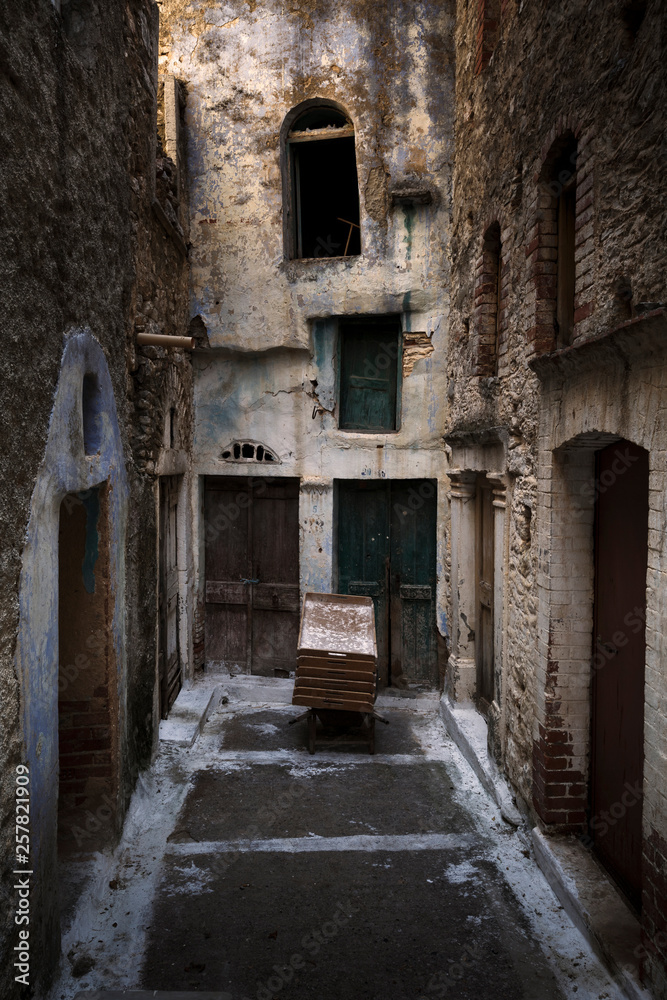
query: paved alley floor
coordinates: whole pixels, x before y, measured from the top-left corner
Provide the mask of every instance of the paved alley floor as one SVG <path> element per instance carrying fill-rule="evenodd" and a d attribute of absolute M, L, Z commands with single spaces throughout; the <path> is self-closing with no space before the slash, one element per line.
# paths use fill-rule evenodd
<path fill-rule="evenodd" d="M 434 698 L 397 700 L 381 710 L 391 725 L 378 727 L 375 757 L 351 734 L 325 739 L 321 730 L 315 757 L 306 752 L 306 723 L 287 724 L 300 710 L 284 705 L 239 703 L 233 699 L 211 717 L 191 749 L 163 746 L 154 767 L 140 778 L 119 847 L 112 857 L 90 857 L 87 878 L 65 935 L 63 971 L 50 1000 L 71 1000 L 80 990 L 129 988 L 159 990 L 221 991 L 225 1000 L 417 1000 L 448 996 L 473 1000 L 585 998 L 600 1000 L 622 996 L 561 908 L 532 857 L 526 831 L 506 824 L 443 727 Z"/>

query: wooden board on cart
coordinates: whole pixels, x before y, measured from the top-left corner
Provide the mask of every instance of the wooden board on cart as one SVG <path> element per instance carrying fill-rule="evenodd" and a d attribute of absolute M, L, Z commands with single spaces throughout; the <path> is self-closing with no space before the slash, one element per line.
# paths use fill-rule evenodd
<path fill-rule="evenodd" d="M 303 599 L 301 623 L 297 647 L 299 657 L 307 655 L 343 661 L 348 660 L 376 662 L 377 654 L 373 599 L 365 596 L 306 593 Z"/>
<path fill-rule="evenodd" d="M 328 725 L 335 724 L 331 721 L 338 717 L 342 726 L 363 724 L 367 733 L 370 752 L 374 753 L 375 712 L 374 707 L 377 690 L 377 649 L 373 599 L 367 596 L 308 593 L 304 595 L 297 653 L 297 668 L 292 703 L 310 709 L 301 718 L 308 717 L 308 743 L 310 752 L 314 754 L 317 715 Z"/>

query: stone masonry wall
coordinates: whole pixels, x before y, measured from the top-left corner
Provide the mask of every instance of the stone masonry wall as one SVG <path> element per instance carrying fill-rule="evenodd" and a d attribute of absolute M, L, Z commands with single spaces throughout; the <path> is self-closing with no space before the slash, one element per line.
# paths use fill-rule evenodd
<path fill-rule="evenodd" d="M 22 550 L 37 471 L 43 456 L 66 332 L 74 327 L 90 327 L 106 355 L 119 415 L 130 490 L 128 539 L 123 567 L 127 599 L 127 690 L 122 692 L 126 709 L 120 810 L 127 801 L 137 770 L 149 760 L 152 742 L 155 659 L 155 587 L 144 582 L 155 563 L 155 496 L 150 467 L 154 446 L 139 454 L 145 429 L 134 417 L 141 391 L 160 401 L 172 367 L 180 375 L 184 436 L 189 434 L 190 367 L 182 358 L 134 351 L 135 317 L 149 313 L 166 333 L 186 333 L 187 266 L 151 208 L 156 158 L 157 11 L 151 0 L 63 0 L 58 9 L 46 0 L 4 5 L 0 17 L 0 75 L 2 82 L 3 179 L 0 188 L 3 353 L 1 360 L 3 447 L 0 454 L 0 513 L 4 530 L 0 580 L 3 597 L 0 613 L 0 851 L 4 863 L 0 896 L 0 950 L 13 946 L 13 890 L 7 868 L 13 861 L 13 795 L 15 767 L 22 758 L 21 705 L 13 661 L 18 620 L 18 589 Z M 39 994 L 58 957 L 57 909 L 37 916 L 47 930 L 46 947 L 33 951 L 32 988 Z M 13 996 L 13 971 L 6 962 L 0 974 L 0 997 Z M 164 418 L 157 404 L 150 413 L 161 437 Z"/>
<path fill-rule="evenodd" d="M 505 759 L 510 777 L 526 801 L 531 799 L 530 765 L 535 694 L 532 675 L 536 644 L 536 605 L 533 587 L 536 569 L 535 521 L 532 517 L 532 543 L 527 542 L 526 514 L 536 495 L 536 453 L 538 418 L 538 385 L 526 362 L 535 351 L 554 348 L 554 336 L 545 335 L 540 303 L 553 278 L 553 240 L 548 236 L 551 192 L 542 185 L 543 168 L 558 137 L 572 131 L 578 140 L 575 341 L 609 328 L 666 297 L 659 248 L 664 247 L 665 205 L 660 167 L 661 103 L 666 92 L 662 56 L 665 37 L 664 11 L 660 2 L 585 5 L 575 0 L 547 7 L 511 0 L 501 5 L 460 1 L 457 6 L 456 158 L 454 171 L 452 256 L 452 306 L 448 351 L 451 416 L 448 433 L 498 427 L 508 434 L 507 469 L 512 477 L 513 498 L 506 597 L 511 609 L 505 652 L 508 683 Z M 501 240 L 503 325 L 496 376 L 480 370 L 480 294 L 489 291 L 483 239 L 492 223 L 499 222 Z M 482 46 L 480 30 L 487 30 L 487 40 Z"/>

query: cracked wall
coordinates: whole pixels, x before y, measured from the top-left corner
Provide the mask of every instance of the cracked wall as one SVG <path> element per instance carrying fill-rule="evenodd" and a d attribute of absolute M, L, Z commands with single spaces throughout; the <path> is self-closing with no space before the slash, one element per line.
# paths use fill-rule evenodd
<path fill-rule="evenodd" d="M 198 475 L 248 474 L 251 470 L 221 460 L 221 452 L 234 438 L 261 442 L 281 458 L 275 474 L 301 477 L 303 492 L 318 484 L 328 491 L 337 478 L 444 478 L 444 452 L 441 437 L 447 403 L 444 356 L 449 305 L 447 252 L 451 190 L 453 6 L 434 2 L 398 3 L 391 8 L 358 2 L 335 4 L 320 0 L 292 4 L 163 0 L 161 7 L 161 67 L 181 81 L 187 94 L 188 169 L 190 178 L 191 312 L 205 325 L 210 349 L 199 353 L 196 363 L 194 465 Z M 354 123 L 360 202 L 362 255 L 289 261 L 285 255 L 280 135 L 286 114 L 309 98 L 329 99 L 345 109 Z M 400 429 L 391 435 L 345 432 L 338 430 L 337 316 L 400 315 L 403 332 L 403 370 Z M 301 587 L 335 588 L 333 504 L 325 504 L 324 545 L 308 537 L 308 519 L 302 520 Z M 440 490 L 438 624 L 445 631 L 444 550 L 446 527 L 444 492 Z"/>

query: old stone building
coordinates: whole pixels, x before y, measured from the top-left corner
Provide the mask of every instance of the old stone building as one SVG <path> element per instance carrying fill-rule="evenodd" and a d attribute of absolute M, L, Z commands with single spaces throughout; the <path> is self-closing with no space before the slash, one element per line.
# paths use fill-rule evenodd
<path fill-rule="evenodd" d="M 192 329 L 206 336 L 208 348 L 195 358 L 195 436 L 193 444 L 195 563 L 207 666 L 280 677 L 293 669 L 301 594 L 308 590 L 372 595 L 376 601 L 382 684 L 437 686 L 445 631 L 445 502 L 442 433 L 446 404 L 444 356 L 448 303 L 447 263 L 453 111 L 453 8 L 442 3 L 380 5 L 311 3 L 286 8 L 283 3 L 165 3 L 161 3 L 161 69 L 182 80 L 186 88 L 192 248 Z"/>
<path fill-rule="evenodd" d="M 181 664 L 191 659 L 188 541 L 177 521 L 180 501 L 184 521 L 191 437 L 192 366 L 187 352 L 137 344 L 136 335 L 187 335 L 187 217 L 182 157 L 177 144 L 178 89 L 166 82 L 162 149 L 158 148 L 157 10 L 149 0 L 107 3 L 33 0 L 4 6 L 0 15 L 1 117 L 5 140 L 0 188 L 2 227 L 2 510 L 3 532 L 0 695 L 0 750 L 2 761 L 2 891 L 0 996 L 27 995 L 10 956 L 17 940 L 15 870 L 30 870 L 30 988 L 39 997 L 60 955 L 60 910 L 77 891 L 77 858 L 116 841 L 137 772 L 150 761 L 160 715 L 180 683 Z M 16 781 L 30 791 L 29 866 L 15 834 Z M 157 683 L 171 653 L 171 691 Z"/>
<path fill-rule="evenodd" d="M 642 944 L 637 951 L 644 981 L 665 996 L 667 812 L 667 745 L 664 584 L 665 546 L 665 356 L 664 6 L 653 2 L 542 5 L 484 1 L 458 4 L 452 299 L 447 358 L 451 405 L 444 437 L 450 450 L 452 638 L 447 687 L 453 701 L 474 700 L 487 717 L 489 746 L 539 825 L 547 831 L 581 833 L 641 916 Z"/>

